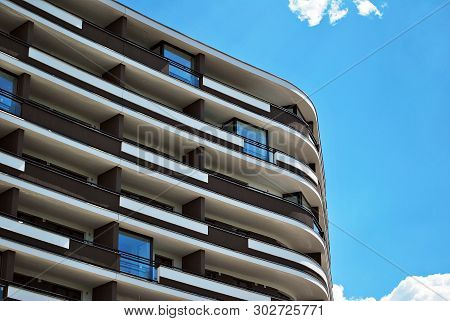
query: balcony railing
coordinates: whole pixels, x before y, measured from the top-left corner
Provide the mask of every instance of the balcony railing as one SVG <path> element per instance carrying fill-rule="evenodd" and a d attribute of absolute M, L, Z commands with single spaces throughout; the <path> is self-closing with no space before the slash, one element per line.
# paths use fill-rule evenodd
<path fill-rule="evenodd" d="M 77 17 L 83 20 L 83 24 L 87 24 L 91 27 L 109 35 L 109 36 L 124 42 L 141 50 L 152 56 L 164 61 L 170 66 L 168 72 L 170 76 L 193 86 L 197 88 L 201 88 L 201 82 L 204 75 L 177 62 L 158 54 L 143 46 L 137 43 L 113 33 L 105 28 L 99 26 L 94 23 L 84 19 L 79 16 Z M 265 102 L 282 111 L 294 115 L 307 128 L 310 136 L 316 147 L 319 148 L 319 144 L 315 138 L 309 125 L 299 116 L 279 106 L 269 102 L 252 94 L 218 80 L 210 76 L 207 77 L 211 79 L 255 99 Z M 287 125 L 288 126 L 296 130 L 293 126 Z M 52 4 L 57 7 L 57 4 Z M 20 39 L 14 38 L 16 40 Z M 59 9 L 66 10 L 61 8 Z"/>
<path fill-rule="evenodd" d="M 22 224 L 26 224 L 31 226 L 67 237 L 72 242 L 82 243 L 85 246 L 94 247 L 117 255 L 120 259 L 120 267 L 118 271 L 111 268 L 108 269 L 151 282 L 158 282 L 157 275 L 157 268 L 160 266 L 150 259 L 125 252 L 106 247 L 87 240 L 81 240 L 60 232 L 38 225 L 33 222 L 22 219 L 18 219 L 15 217 L 2 212 L 0 212 L 0 216 L 6 217 Z M 213 280 L 220 283 L 231 285 L 251 291 L 269 295 L 276 299 L 281 300 L 291 299 L 289 297 L 278 295 L 282 292 L 272 288 L 268 288 L 272 291 L 267 291 L 265 286 L 250 288 L 247 286 L 243 286 L 236 282 L 224 282 L 224 281 L 209 275 L 204 276 L 202 275 L 194 274 L 199 277 Z M 175 269 L 187 273 L 192 274 L 180 268 L 170 267 L 171 269 Z M 51 293 L 52 296 L 62 297 L 63 296 Z M 68 255 L 69 257 L 73 257 L 74 252 Z M 26 287 L 26 285 L 20 284 L 18 285 L 22 287 Z M 253 282 L 245 281 L 249 284 Z M 243 282 L 245 280 L 239 279 Z"/>
<path fill-rule="evenodd" d="M 2 110 L 14 115 L 19 116 L 21 115 L 21 105 L 15 97 L 15 95 L 5 90 L 0 88 L 0 110 Z"/>
<path fill-rule="evenodd" d="M 249 155 L 268 162 L 274 164 L 274 153 L 277 152 L 285 154 L 285 153 L 268 146 L 239 135 L 233 134 L 244 139 L 245 144 L 243 152 Z M 11 101 L 13 106 L 8 108 L 6 111 L 16 115 L 20 115 L 20 103 L 26 100 L 4 90 L 0 89 L 0 97 L 4 97 L 5 101 Z M 47 110 L 51 110 L 52 113 L 64 116 L 67 120 L 71 120 L 83 126 L 91 128 L 94 130 L 99 131 L 98 129 L 87 123 L 47 107 Z M 138 93 L 131 91 L 135 94 L 171 109 L 180 114 L 178 110 L 170 106 L 165 105 L 152 99 Z M 220 127 L 214 124 L 203 121 L 204 123 L 223 131 L 223 127 Z M 74 67 L 97 77 L 99 76 L 82 69 L 76 66 L 72 65 Z M 33 101 L 34 105 L 39 105 L 40 108 L 45 107 Z M 198 120 L 198 119 L 185 114 L 182 115 Z M 0 104 L 0 109 L 5 109 L 8 104 L 7 102 L 4 108 L 2 108 Z M 309 166 L 302 161 L 297 160 L 304 165 Z M 308 179 L 308 175 L 301 175 L 304 177 Z M 312 183 L 316 185 L 315 182 L 309 179 Z M 52 56 L 50 53 L 43 51 L 47 54 Z M 6 36 L 11 37 L 9 34 L 5 34 Z M 150 51 L 154 55 L 158 55 Z M 179 65 L 182 67 L 187 68 L 181 65 Z M 163 57 L 161 58 L 168 59 Z"/>
<path fill-rule="evenodd" d="M 83 19 L 83 23 L 87 24 L 94 28 L 106 33 L 110 36 L 125 42 L 142 50 L 149 54 L 167 62 L 172 68 L 169 68 L 169 75 L 184 82 L 199 88 L 203 75 L 196 71 L 180 64 L 170 59 L 156 53 L 128 39 L 119 36 L 102 27 L 99 26 L 89 21 Z M 237 88 L 214 78 L 208 75 L 205 76 L 221 84 L 248 96 L 259 100 L 269 104 L 282 112 L 291 114 L 297 118 L 307 129 L 309 136 L 317 148 L 319 145 L 308 123 L 306 123 L 304 119 L 284 108 L 260 98 L 250 93 Z M 293 127 L 288 125 L 289 127 Z"/>

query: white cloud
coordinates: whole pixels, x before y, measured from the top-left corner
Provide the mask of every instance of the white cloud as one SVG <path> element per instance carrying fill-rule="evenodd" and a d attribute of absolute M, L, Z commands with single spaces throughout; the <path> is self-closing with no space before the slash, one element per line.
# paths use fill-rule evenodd
<path fill-rule="evenodd" d="M 309 25 L 310 26 L 314 26 L 319 25 L 321 21 L 326 9 L 328 8 L 329 0 L 289 0 L 289 7 L 292 12 L 298 15 L 298 18 L 302 21 L 307 20 Z"/>
<path fill-rule="evenodd" d="M 375 14 L 377 16 L 381 18 L 382 14 L 379 10 L 371 1 L 367 0 L 353 0 L 354 4 L 357 6 L 358 12 L 359 14 L 363 16 L 367 16 L 371 14 Z"/>
<path fill-rule="evenodd" d="M 289 0 L 289 9 L 302 21 L 307 21 L 309 26 L 316 26 L 320 24 L 324 16 L 328 15 L 330 24 L 334 25 L 348 14 L 349 9 L 343 5 L 345 0 Z M 369 0 L 351 0 L 356 5 L 358 12 L 361 16 L 368 16 L 373 14 L 381 18 L 382 14 L 378 8 Z M 381 7 L 382 9 L 388 5 L 384 2 Z"/>
<path fill-rule="evenodd" d="M 381 301 L 435 301 L 450 300 L 450 273 L 446 274 L 436 274 L 423 277 L 421 276 L 410 276 L 401 281 L 390 293 L 381 298 Z M 366 298 L 346 298 L 344 292 L 344 286 L 335 284 L 333 286 L 333 296 L 336 301 L 355 300 L 367 300 L 371 301 L 376 299 L 372 297 Z"/>
<path fill-rule="evenodd" d="M 343 0 L 332 0 L 329 8 L 328 13 L 330 24 L 334 25 L 337 21 L 343 18 L 347 15 L 348 11 L 348 8 L 341 9 L 342 1 Z"/>
<path fill-rule="evenodd" d="M 376 299 L 372 297 L 362 298 L 346 298 L 344 294 L 344 288 L 342 285 L 334 284 L 333 285 L 333 289 L 332 287 L 334 301 L 376 301 Z"/>

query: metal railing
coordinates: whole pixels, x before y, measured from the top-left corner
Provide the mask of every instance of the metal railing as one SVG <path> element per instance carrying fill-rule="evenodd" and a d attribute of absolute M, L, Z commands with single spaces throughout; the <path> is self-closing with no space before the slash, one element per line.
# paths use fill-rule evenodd
<path fill-rule="evenodd" d="M 36 102 L 25 99 L 10 93 L 0 88 L 2 95 L 10 100 L 12 96 L 17 101 L 23 100 L 41 108 L 45 108 L 46 110 L 58 115 L 59 115 L 67 120 L 71 120 L 80 125 L 116 139 L 117 138 L 106 133 L 87 123 L 40 104 Z M 246 154 L 271 163 L 276 164 L 273 160 L 274 153 L 277 152 L 285 154 L 291 157 L 290 155 L 263 144 L 251 140 L 243 136 L 230 132 L 232 134 L 243 139 L 247 144 L 252 145 L 261 150 L 267 151 L 267 156 L 259 155 L 259 157 L 253 153 L 246 152 Z M 141 94 L 128 89 L 131 92 L 139 96 L 154 102 L 181 114 L 180 111 L 172 107 L 161 103 Z M 66 62 L 75 68 L 99 78 L 99 76 L 70 63 Z M 207 122 L 203 120 L 204 123 L 219 130 L 224 130 L 223 127 Z M 183 115 L 194 120 L 198 121 L 198 119 L 184 113 Z M 53 55 L 41 49 L 45 53 L 57 59 L 60 59 Z M 306 163 L 300 160 L 295 159 L 304 165 L 308 166 Z M 16 113 L 20 113 L 20 105 Z M 305 174 L 303 177 L 307 178 L 309 176 Z M 151 53 L 157 56 L 162 57 L 155 53 Z M 8 33 L 4 35 L 11 37 Z M 4 34 L 1 30 L 0 34 Z M 311 180 L 313 184 L 317 184 Z M 168 59 L 163 57 L 161 58 Z"/>
<path fill-rule="evenodd" d="M 158 282 L 156 269 L 160 266 L 156 262 L 144 257 L 138 256 L 134 254 L 106 247 L 87 240 L 81 240 L 61 232 L 50 229 L 22 218 L 18 219 L 17 217 L 1 212 L 0 211 L 0 216 L 2 216 L 16 221 L 21 224 L 25 224 L 53 233 L 66 237 L 72 241 L 83 244 L 83 245 L 96 248 L 117 255 L 120 261 L 119 262 L 120 267 L 118 270 L 102 266 L 104 268 L 142 279 L 152 282 Z M 195 275 L 202 278 L 213 280 L 217 282 L 245 289 L 251 292 L 255 292 L 264 294 L 268 294 L 254 289 L 249 289 L 245 287 L 241 287 L 235 284 L 231 284 L 206 276 L 192 273 L 176 267 L 168 267 L 166 268 L 177 270 L 186 273 Z M 70 257 L 77 252 L 76 250 L 67 254 Z M 282 300 L 286 298 L 277 297 L 269 294 L 272 297 Z M 83 261 L 82 259 L 76 258 L 78 260 Z M 306 273 L 311 274 L 307 271 L 303 271 Z"/>

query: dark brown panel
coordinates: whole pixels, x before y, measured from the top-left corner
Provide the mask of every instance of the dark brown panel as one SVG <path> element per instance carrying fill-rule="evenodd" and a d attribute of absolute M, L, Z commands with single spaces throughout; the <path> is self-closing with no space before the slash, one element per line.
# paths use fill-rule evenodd
<path fill-rule="evenodd" d="M 208 241 L 212 243 L 244 253 L 248 252 L 248 243 L 247 238 L 231 232 L 230 231 L 226 231 L 222 229 L 211 227 L 210 229 L 209 227 Z"/>
<path fill-rule="evenodd" d="M 98 265 L 109 269 L 118 270 L 119 262 L 119 255 L 116 253 L 108 249 L 104 249 L 100 247 L 94 246 L 88 243 L 71 240 L 70 245 L 69 251 L 67 251 L 63 254 L 76 259 L 77 259 L 87 263 Z"/>
<path fill-rule="evenodd" d="M 31 21 L 27 21 L 15 29 L 10 32 L 11 35 L 29 44 L 32 44 L 34 27 L 34 23 Z"/>
<path fill-rule="evenodd" d="M 103 121 L 100 125 L 101 130 L 102 130 L 122 140 L 123 136 L 124 121 L 124 117 L 121 113 L 112 117 L 107 120 Z"/>
<path fill-rule="evenodd" d="M 10 152 L 18 156 L 22 156 L 23 147 L 24 131 L 23 129 L 18 129 L 8 134 L 0 139 L 0 148 Z"/>
<path fill-rule="evenodd" d="M 197 251 L 192 253 L 188 255 L 182 257 L 182 267 L 183 271 L 186 271 L 195 274 L 204 276 L 205 274 L 205 251 L 203 250 L 199 250 Z"/>
<path fill-rule="evenodd" d="M 121 16 L 121 17 L 111 23 L 107 26 L 106 25 L 105 29 L 111 32 L 120 37 L 125 38 L 127 35 L 127 19 L 125 16 Z"/>
<path fill-rule="evenodd" d="M 194 68 L 198 73 L 203 74 L 205 73 L 205 55 L 201 53 L 198 53 L 194 58 Z"/>
<path fill-rule="evenodd" d="M 117 299 L 117 282 L 113 281 L 107 283 L 97 287 L 93 289 L 93 293 L 92 300 L 95 301 L 116 301 Z"/>
<path fill-rule="evenodd" d="M 317 253 L 319 252 L 315 253 L 309 253 L 308 256 L 309 256 L 313 259 L 320 265 L 321 265 L 321 253 Z"/>
<path fill-rule="evenodd" d="M 205 150 L 203 146 L 201 146 L 189 152 L 185 155 L 183 157 L 183 163 L 187 164 L 192 167 L 202 170 L 204 170 L 205 166 Z"/>
<path fill-rule="evenodd" d="M 83 200 L 112 210 L 117 210 L 119 202 L 119 196 L 94 186 L 61 174 L 40 166 L 27 162 L 26 165 L 24 174 L 20 175 L 21 177 L 30 181 L 46 187 Z"/>
<path fill-rule="evenodd" d="M 116 250 L 118 249 L 119 227 L 119 223 L 117 222 L 112 222 L 105 225 L 94 230 L 94 243 L 98 244 L 102 246 Z"/>
<path fill-rule="evenodd" d="M 24 43 L 20 43 L 15 39 L 11 36 L 2 32 L 0 32 L 0 51 L 2 51 L 14 57 L 22 59 L 26 59 L 28 56 L 28 47 L 29 46 Z"/>
<path fill-rule="evenodd" d="M 18 77 L 17 91 L 17 95 L 23 98 L 28 99 L 30 95 L 31 81 L 31 77 L 29 74 L 23 73 Z"/>
<path fill-rule="evenodd" d="M 115 167 L 98 176 L 97 182 L 99 186 L 101 186 L 118 193 L 121 191 L 122 177 L 122 169 L 119 167 Z"/>
<path fill-rule="evenodd" d="M 195 102 L 184 108 L 183 107 L 183 112 L 188 115 L 195 118 L 203 121 L 204 119 L 204 109 L 205 101 L 202 99 L 200 99 L 196 101 Z"/>
<path fill-rule="evenodd" d="M 11 231 L 0 228 L 0 237 L 6 238 L 14 241 L 64 256 L 109 269 L 114 269 L 114 267 L 118 261 L 118 255 L 115 253 L 106 249 L 103 249 L 81 241 L 71 240 L 69 249 L 67 249 L 42 241 Z"/>
<path fill-rule="evenodd" d="M 313 217 L 297 205 L 290 203 L 278 198 L 273 197 L 262 192 L 259 192 L 214 176 L 210 174 L 209 179 L 209 189 L 232 198 L 275 212 L 297 219 L 309 226 L 313 228 Z"/>
<path fill-rule="evenodd" d="M 0 271 L 0 278 L 7 281 L 13 281 L 15 264 L 15 252 L 13 251 L 7 250 L 1 253 L 0 252 L 1 258 L 0 264 L 1 262 Z"/>
<path fill-rule="evenodd" d="M 182 206 L 182 214 L 196 220 L 205 221 L 205 200 L 203 197 L 199 197 L 187 203 Z"/>
<path fill-rule="evenodd" d="M 18 206 L 19 198 L 19 189 L 18 189 L 14 187 L 8 190 L 7 190 L 0 194 L 0 212 L 16 217 L 17 215 Z"/>
<path fill-rule="evenodd" d="M 121 64 L 119 64 L 106 72 L 102 75 L 102 78 L 112 83 L 121 87 L 123 87 L 125 83 L 125 73 L 126 69 L 125 65 Z"/>
<path fill-rule="evenodd" d="M 120 155 L 121 144 L 120 140 L 115 139 L 89 127 L 79 124 L 68 118 L 63 118 L 63 116 L 45 109 L 30 104 L 32 102 L 22 103 L 22 117 L 26 120 L 78 141 L 115 155 Z"/>

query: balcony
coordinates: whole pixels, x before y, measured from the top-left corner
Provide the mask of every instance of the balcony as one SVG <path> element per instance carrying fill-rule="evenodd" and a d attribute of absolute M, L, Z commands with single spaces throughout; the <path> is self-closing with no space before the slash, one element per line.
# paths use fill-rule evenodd
<path fill-rule="evenodd" d="M 98 186 L 87 180 L 86 176 L 73 171 L 68 171 L 63 167 L 28 156 L 25 154 L 27 158 L 27 168 L 25 173 L 21 177 L 63 193 L 101 206 L 105 208 L 116 209 L 119 204 L 119 195 L 112 192 L 104 188 Z M 223 188 L 226 191 L 236 190 L 235 182 L 229 182 L 218 177 L 214 182 L 214 186 L 218 188 L 217 192 Z M 55 144 L 51 143 L 48 150 L 41 144 L 41 151 L 49 155 L 61 155 L 59 147 L 55 149 Z M 242 190 L 238 190 L 239 194 L 259 195 L 260 191 L 257 194 L 247 187 L 241 186 Z M 283 205 L 283 209 L 289 210 L 286 212 L 280 213 L 290 217 L 294 217 L 289 211 L 290 210 L 298 211 L 298 207 L 287 208 Z M 86 159 L 87 163 L 83 161 L 79 165 L 85 164 L 87 168 L 92 167 L 93 159 Z M 102 165 L 102 169 L 95 169 L 96 173 L 101 173 L 107 170 L 109 165 Z M 72 159 L 77 155 L 65 152 L 66 159 Z M 225 209 L 214 206 L 214 211 L 221 214 Z M 184 197 L 182 193 L 176 192 L 176 200 L 183 202 L 179 197 Z M 33 137 L 32 132 L 27 132 L 28 140 Z M 34 139 L 28 142 L 26 145 L 32 147 Z M 299 216 L 299 222 L 304 222 L 303 218 Z M 208 207 L 214 204 L 208 201 Z M 179 220 L 174 216 L 174 222 Z M 97 167 L 101 163 L 95 162 Z M 287 201 L 280 199 L 281 203 Z M 231 213 L 227 211 L 227 217 Z M 237 222 L 242 221 L 238 217 Z M 148 184 L 140 178 L 143 183 Z M 104 202 L 99 202 L 100 198 Z M 292 246 L 293 243 L 287 242 Z M 310 227 L 314 226 L 312 222 Z M 253 195 L 250 199 L 254 199 Z M 286 236 L 286 232 L 282 235 Z M 136 180 L 132 179 L 133 183 Z M 273 229 L 276 226 L 272 225 Z M 20 161 L 22 160 L 16 157 Z"/>
<path fill-rule="evenodd" d="M 195 85 L 201 80 L 202 75 L 197 72 L 182 65 L 177 62 L 162 56 L 142 46 L 115 34 L 110 31 L 95 25 L 85 20 L 82 23 L 82 28 L 75 28 L 46 14 L 46 18 L 57 22 L 73 32 L 77 33 L 86 38 L 114 50 L 127 56 L 134 56 L 130 58 L 139 62 L 151 68 L 168 75 L 171 74 L 175 78 Z M 272 110 L 264 116 L 277 122 L 287 117 L 280 117 L 280 113 L 286 113 L 291 119 L 283 124 L 300 131 L 302 135 L 311 136 L 310 138 L 317 147 L 317 142 L 312 134 L 308 124 L 304 120 L 293 113 L 286 112 L 284 109 L 273 104 L 269 104 L 260 99 L 255 98 L 251 95 L 234 88 L 233 90 L 240 93 L 245 97 L 244 101 L 256 101 L 260 102 L 252 105 L 258 105 L 262 104 L 269 105 Z M 231 102 L 245 108 L 248 104 L 242 101 L 238 102 Z M 292 126 L 293 120 L 295 120 L 302 125 L 296 126 Z M 207 89 L 207 86 L 200 85 L 200 88 Z M 28 9 L 36 11 L 33 7 L 28 6 Z M 50 44 L 46 43 L 41 46 L 43 48 Z M 218 82 L 209 77 L 210 81 Z M 44 35 L 38 39 L 45 39 Z M 129 52 L 138 52 L 131 55 Z M 175 70 L 172 74 L 169 69 Z M 181 74 L 189 76 L 180 77 Z M 73 57 L 66 60 L 73 60 Z M 145 56 L 145 59 L 140 57 Z M 158 60 L 158 63 L 153 62 Z M 43 13 L 36 10 L 41 14 Z"/>
<path fill-rule="evenodd" d="M 193 240 L 195 244 L 204 239 L 204 246 L 211 247 L 212 251 L 208 253 L 208 260 L 215 264 L 218 259 L 221 263 L 226 257 L 229 263 L 233 262 L 245 270 L 237 273 L 248 273 L 249 269 L 247 259 L 241 262 L 245 256 L 252 260 L 257 259 L 260 255 L 254 251 L 250 251 L 246 249 L 248 240 L 239 235 L 212 227 L 207 236 Z M 164 231 L 158 228 L 155 229 L 155 222 L 150 225 L 146 225 L 138 222 L 135 217 L 119 216 L 119 219 L 124 228 L 133 230 L 139 233 L 151 233 L 150 235 L 158 239 L 162 238 L 161 240 L 165 239 L 164 243 L 158 242 L 158 244 L 168 243 L 175 247 L 172 249 L 190 249 L 195 250 L 197 245 L 186 243 L 185 237 L 181 234 L 170 232 L 166 228 Z M 109 251 L 105 251 L 104 246 L 92 248 L 91 245 L 87 246 L 79 240 L 71 236 L 69 251 L 76 250 L 72 257 L 87 263 L 97 265 L 110 270 L 114 262 L 117 266 L 117 261 L 120 256 L 115 255 Z M 307 275 L 310 273 L 302 266 L 285 260 L 270 256 L 267 263 L 262 262 L 258 264 L 264 271 L 264 273 L 259 277 L 268 278 L 268 274 L 275 267 L 273 262 L 284 269 L 293 270 L 289 273 L 299 273 L 303 275 L 301 271 Z M 35 239 L 27 244 L 32 246 L 36 246 L 62 255 L 66 255 L 66 248 L 51 246 L 45 241 Z M 85 221 L 87 218 L 83 212 L 87 209 L 80 210 L 72 209 L 76 212 L 71 211 L 65 216 L 69 215 L 67 219 L 76 221 L 78 220 Z M 231 253 L 226 256 L 221 258 L 222 254 L 217 253 L 215 244 L 219 245 L 222 249 L 225 246 L 237 247 L 235 251 L 243 251 L 243 253 L 235 252 Z M 90 214 L 89 222 L 97 222 L 101 219 L 104 221 L 105 217 L 98 216 L 98 211 L 104 211 L 96 207 L 95 212 L 97 216 Z M 307 279 L 321 280 L 321 277 L 310 274 Z M 295 278 L 289 282 L 296 282 L 303 283 L 307 280 Z M 13 232 L 3 232 L 1 237 L 8 237 Z M 111 264 L 105 265 L 105 259 L 109 260 Z M 167 232 L 174 234 L 167 239 Z M 41 195 L 47 195 L 48 192 L 38 193 Z M 273 267 L 265 267 L 266 264 L 273 265 Z M 29 191 L 25 190 L 25 195 L 29 195 Z M 58 217 L 61 213 L 54 212 Z M 20 241 L 13 237 L 12 239 L 16 241 Z M 70 210 L 65 205 L 66 211 Z M 43 208 L 48 208 L 42 204 Z M 172 231 L 177 229 L 170 228 Z M 198 235 L 192 235 L 196 238 Z M 25 199 L 29 200 L 29 196 Z M 287 278 L 291 279 L 291 275 Z M 307 287 L 312 286 L 307 284 Z M 54 201 L 52 204 L 56 204 Z M 167 252 L 169 250 L 163 250 Z"/>
<path fill-rule="evenodd" d="M 169 268 L 157 265 L 150 259 L 99 245 L 89 241 L 77 239 L 59 232 L 60 237 L 69 239 L 71 252 L 62 252 L 53 247 L 45 246 L 43 242 L 49 243 L 47 239 L 34 235 L 25 235 L 24 239 L 20 231 L 12 231 L 6 233 L 0 229 L 0 237 L 9 239 L 79 260 L 141 279 L 150 282 L 155 282 L 169 285 L 162 279 L 170 279 L 177 282 L 185 283 L 192 279 L 196 283 L 190 284 L 195 287 L 205 288 L 210 295 L 218 288 L 225 287 L 225 291 L 218 291 L 222 293 L 228 293 L 229 297 L 251 300 L 257 299 L 261 300 L 273 298 L 283 300 L 289 298 L 277 290 L 223 274 L 219 276 L 210 272 L 205 275 L 196 275 L 182 269 Z M 14 283 L 21 286 L 27 285 L 26 290 L 9 297 L 14 299 L 33 300 L 33 296 L 27 291 L 39 289 L 39 295 L 35 295 L 34 300 L 55 300 L 60 299 L 81 300 L 81 295 L 80 291 L 61 286 L 47 282 L 39 282 L 33 278 L 15 273 Z M 42 226 L 47 223 L 37 224 L 29 219 L 32 215 L 21 215 L 20 219 L 0 213 L 0 217 L 11 221 L 15 221 L 19 224 L 41 230 L 41 235 L 48 233 L 56 233 L 54 229 Z M 114 259 L 114 264 L 110 266 L 105 255 L 98 255 L 102 252 L 111 254 Z M 213 294 L 211 295 L 217 299 L 221 298 Z M 101 251 L 93 252 L 93 248 Z M 72 247 L 72 243 L 77 244 Z"/>
<path fill-rule="evenodd" d="M 295 169 L 295 167 L 303 166 L 302 169 L 307 172 L 309 172 L 307 176 L 307 174 L 303 175 L 302 176 L 308 180 L 312 177 L 311 176 L 315 177 L 315 174 L 305 165 L 297 165 L 301 163 L 299 161 L 295 162 L 292 158 L 292 162 L 293 162 L 295 166 L 293 166 L 294 170 L 292 171 L 297 174 L 297 172 L 302 174 L 302 170 Z M 103 149 L 106 148 L 102 146 L 111 146 L 116 152 L 117 141 L 114 143 L 112 139 L 108 139 L 114 144 L 103 144 L 105 143 L 99 141 L 99 143 L 95 146 L 101 146 L 99 147 Z M 280 167 L 282 167 L 280 158 L 282 154 L 280 151 L 276 151 L 274 155 L 274 159 L 276 159 L 276 163 L 280 165 Z M 66 128 L 63 126 L 58 126 L 58 130 L 60 131 Z M 98 135 L 99 139 L 103 139 L 104 140 L 106 135 L 102 136 Z M 318 197 L 318 195 L 316 192 L 312 192 L 317 195 L 313 195 L 312 197 Z M 76 135 L 76 131 L 73 132 L 75 133 L 69 133 L 73 136 Z M 290 158 L 286 155 L 283 157 L 288 159 Z M 40 119 L 40 117 L 39 117 L 35 117 L 33 118 Z M 240 162 L 244 160 L 236 160 Z M 77 136 L 83 136 L 84 134 L 80 135 Z M 287 167 L 289 169 L 292 167 Z M 314 179 L 312 182 L 314 183 Z M 317 187 L 313 187 L 311 188 L 315 188 Z M 86 126 L 85 129 L 87 130 Z M 283 184 L 282 182 L 279 183 Z"/>
<path fill-rule="evenodd" d="M 88 124 L 49 108 L 43 105 L 30 100 L 25 100 L 11 94 L 2 91 L 1 94 L 6 96 L 15 101 L 20 102 L 22 106 L 22 117 L 54 131 L 60 132 L 65 136 L 78 140 L 92 146 L 114 154 L 119 155 L 118 149 L 121 149 L 120 140 L 105 132 L 97 129 Z M 161 152 L 155 152 L 165 158 L 172 159 L 178 162 L 178 160 Z M 280 152 L 270 149 L 271 153 L 275 155 L 274 159 L 279 159 Z M 154 152 L 155 151 L 143 145 L 139 145 L 140 148 Z M 305 175 L 301 175 L 312 184 L 316 183 Z M 249 186 L 245 189 L 257 191 L 258 190 Z M 271 195 L 276 198 L 275 194 L 265 193 L 267 195 Z M 275 161 L 280 165 L 280 161 Z M 195 170 L 191 167 L 190 171 Z M 209 173 L 215 175 L 212 171 Z"/>

